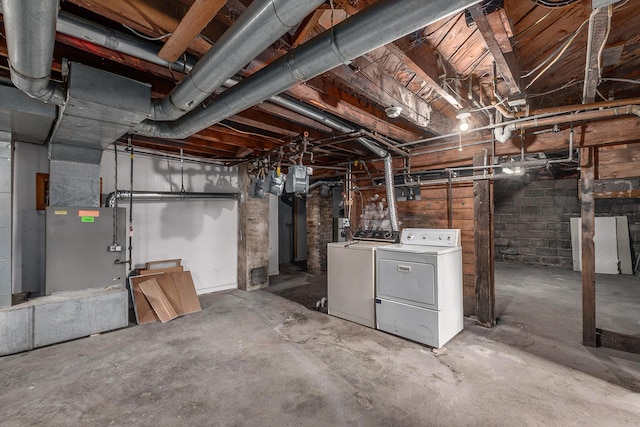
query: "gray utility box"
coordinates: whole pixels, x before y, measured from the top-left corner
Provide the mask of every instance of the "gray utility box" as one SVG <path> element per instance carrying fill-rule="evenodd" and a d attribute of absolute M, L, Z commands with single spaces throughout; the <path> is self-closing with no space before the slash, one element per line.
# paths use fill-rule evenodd
<path fill-rule="evenodd" d="M 45 294 L 49 295 L 56 292 L 88 289 L 119 285 L 125 287 L 126 283 L 126 264 L 122 263 L 126 260 L 126 209 L 117 208 L 117 227 L 114 227 L 114 208 L 48 207 L 46 211 L 46 273 Z M 117 245 L 114 245 L 114 234 L 117 228 Z"/>

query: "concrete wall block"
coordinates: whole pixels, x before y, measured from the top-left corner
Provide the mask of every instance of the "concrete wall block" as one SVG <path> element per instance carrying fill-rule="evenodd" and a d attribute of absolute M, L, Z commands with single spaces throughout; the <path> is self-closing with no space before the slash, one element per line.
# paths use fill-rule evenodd
<path fill-rule="evenodd" d="M 554 256 L 558 255 L 558 250 L 554 248 L 537 248 L 535 249 L 535 253 L 536 255 L 545 256 Z"/>
<path fill-rule="evenodd" d="M 113 288 L 109 289 L 94 289 L 85 291 L 62 293 L 39 299 L 33 301 L 33 347 L 39 347 L 125 327 L 128 325 L 128 308 L 127 291 L 123 288 Z"/>
<path fill-rule="evenodd" d="M 518 248 L 516 247 L 500 247 L 498 250 L 499 253 L 503 255 L 514 255 L 518 254 Z"/>
<path fill-rule="evenodd" d="M 561 188 L 568 189 L 577 190 L 578 180 L 576 179 L 561 179 L 557 180 L 552 180 L 550 181 L 551 185 L 555 188 Z"/>
<path fill-rule="evenodd" d="M 533 255 L 535 251 L 534 250 L 533 248 L 527 247 L 520 247 L 518 248 L 517 249 L 517 253 L 520 255 Z"/>
<path fill-rule="evenodd" d="M 30 350 L 33 348 L 32 336 L 33 318 L 33 309 L 31 303 L 27 303 L 17 306 L 0 310 L 0 356 L 12 354 Z"/>
<path fill-rule="evenodd" d="M 544 188 L 541 188 L 537 189 L 525 189 L 524 192 L 524 197 L 528 198 L 533 197 L 537 198 L 545 196 L 545 190 Z"/>
<path fill-rule="evenodd" d="M 540 212 L 540 207 L 536 205 L 532 205 L 534 206 L 522 206 L 520 209 L 521 214 L 539 214 Z"/>

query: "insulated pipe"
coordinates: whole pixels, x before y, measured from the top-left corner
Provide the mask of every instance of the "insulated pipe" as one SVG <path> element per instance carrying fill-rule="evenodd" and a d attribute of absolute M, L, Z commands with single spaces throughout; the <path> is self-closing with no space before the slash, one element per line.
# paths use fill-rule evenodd
<path fill-rule="evenodd" d="M 175 120 L 197 107 L 228 79 L 301 21 L 325 0 L 255 0 L 238 19 L 216 42 L 194 67 L 190 73 L 166 96 L 152 105 L 152 120 Z"/>
<path fill-rule="evenodd" d="M 392 231 L 399 231 L 398 215 L 397 215 L 394 181 L 392 159 L 392 157 L 389 153 L 384 159 L 385 182 L 387 199 L 389 216 L 391 224 Z"/>
<path fill-rule="evenodd" d="M 165 67 L 176 71 L 185 73 L 191 70 L 195 62 L 189 58 L 184 60 L 180 58 L 174 62 L 167 61 L 157 56 L 159 48 L 155 45 L 131 36 L 122 32 L 115 31 L 103 26 L 62 11 L 58 14 L 57 31 L 63 34 L 87 41 L 96 45 L 135 57 L 139 59 Z"/>
<path fill-rule="evenodd" d="M 327 31 L 305 43 L 218 96 L 211 105 L 194 111 L 173 122 L 159 122 L 146 120 L 134 128 L 133 133 L 145 136 L 172 139 L 183 139 L 199 131 L 215 124 L 235 114 L 270 98 L 294 85 L 319 75 L 341 64 L 348 63 L 353 59 L 449 15 L 462 11 L 479 0 L 380 0 Z"/>
<path fill-rule="evenodd" d="M 116 200 L 125 200 L 151 202 L 158 201 L 171 201 L 194 200 L 212 200 L 216 199 L 225 200 L 240 200 L 240 193 L 209 193 L 187 192 L 165 192 L 129 191 L 117 190 L 107 195 L 105 202 L 105 207 L 114 207 Z"/>
<path fill-rule="evenodd" d="M 624 115 L 636 115 L 640 117 L 640 105 L 629 105 L 627 106 L 581 112 L 570 114 L 549 117 L 538 119 L 536 118 L 526 121 L 511 123 L 502 128 L 498 127 L 494 129 L 494 135 L 497 140 L 502 143 L 506 142 L 511 136 L 513 131 L 538 127 L 554 125 L 564 123 L 613 117 Z"/>
<path fill-rule="evenodd" d="M 51 80 L 50 75 L 55 39 L 57 17 L 59 5 L 58 0 L 40 0 L 36 1 L 14 0 L 2 0 L 2 5 L 11 79 L 15 86 L 30 96 L 44 102 L 59 105 L 63 105 L 65 101 L 65 93 L 62 85 Z"/>

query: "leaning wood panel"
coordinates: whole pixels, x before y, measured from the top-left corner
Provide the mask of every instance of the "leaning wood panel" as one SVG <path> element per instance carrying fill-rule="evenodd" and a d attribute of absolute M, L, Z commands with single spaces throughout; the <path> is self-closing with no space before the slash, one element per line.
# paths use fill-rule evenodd
<path fill-rule="evenodd" d="M 159 277 L 162 273 L 157 274 L 152 274 L 141 276 L 134 276 L 129 278 L 130 287 L 136 320 L 138 324 L 144 324 L 154 322 L 159 319 L 149 302 L 140 289 L 139 284 L 150 279 Z"/>
<path fill-rule="evenodd" d="M 163 324 L 179 316 L 160 287 L 156 279 L 153 278 L 139 283 L 140 289 Z"/>

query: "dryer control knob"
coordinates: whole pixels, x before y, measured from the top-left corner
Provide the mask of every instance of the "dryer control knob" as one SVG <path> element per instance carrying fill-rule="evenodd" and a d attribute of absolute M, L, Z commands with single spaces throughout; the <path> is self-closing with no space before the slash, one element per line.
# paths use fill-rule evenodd
<path fill-rule="evenodd" d="M 411 241 L 412 240 L 415 238 L 415 235 L 411 233 L 407 235 L 407 240 Z"/>

